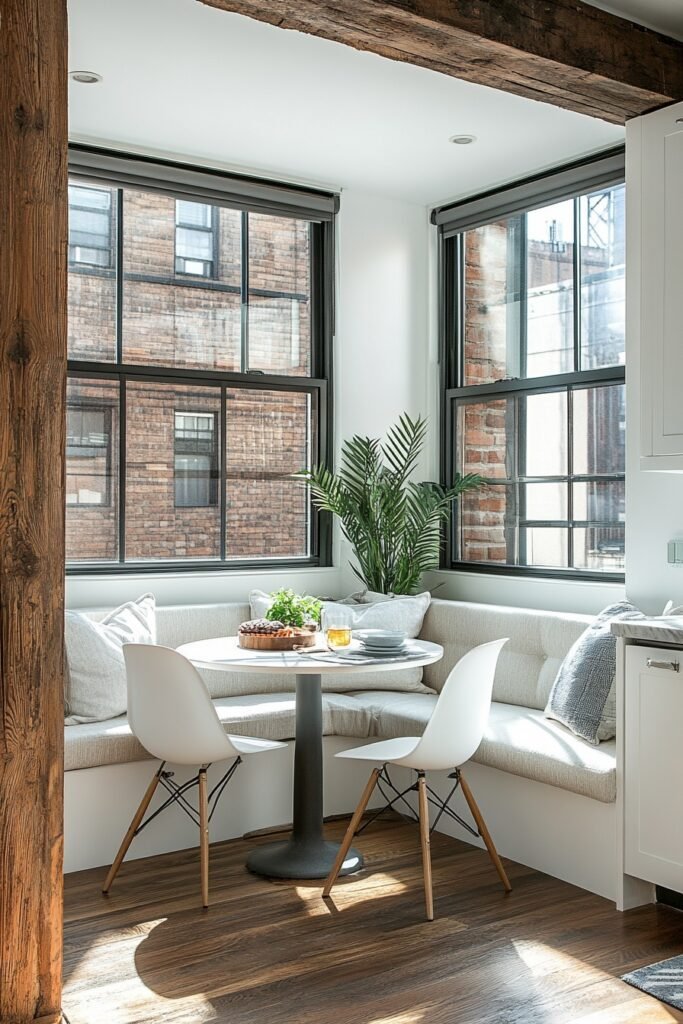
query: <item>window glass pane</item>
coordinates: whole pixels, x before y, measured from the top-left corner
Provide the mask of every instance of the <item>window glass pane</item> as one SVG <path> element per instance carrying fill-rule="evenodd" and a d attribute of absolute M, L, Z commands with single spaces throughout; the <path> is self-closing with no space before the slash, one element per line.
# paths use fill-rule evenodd
<path fill-rule="evenodd" d="M 303 393 L 242 389 L 229 389 L 227 393 L 227 555 L 228 559 L 296 557 L 307 556 L 311 551 L 310 528 L 310 506 L 308 489 L 290 475 L 317 462 L 317 443 L 314 426 L 318 419 L 313 396 Z"/>
<path fill-rule="evenodd" d="M 249 214 L 249 258 L 248 309 L 249 369 L 258 369 L 274 373 L 304 376 L 311 374 L 311 336 L 310 225 L 308 221 L 257 214 Z"/>
<path fill-rule="evenodd" d="M 523 440 L 520 452 L 520 474 L 524 476 L 554 476 L 567 474 L 567 398 L 566 391 L 524 396 L 520 398 L 520 427 Z"/>
<path fill-rule="evenodd" d="M 519 376 L 521 257 L 521 217 L 513 217 L 466 232 L 464 239 L 464 385 L 487 383 L 508 377 Z"/>
<path fill-rule="evenodd" d="M 586 369 L 623 364 L 625 349 L 625 188 L 623 185 L 580 197 L 581 248 L 581 350 L 582 368 Z"/>
<path fill-rule="evenodd" d="M 625 567 L 624 552 L 624 525 L 616 525 L 609 527 L 576 528 L 573 532 L 574 560 L 574 568 L 590 571 L 598 571 L 618 573 L 623 572 Z"/>
<path fill-rule="evenodd" d="M 455 542 L 459 560 L 501 563 L 515 562 L 517 547 L 517 487 L 497 483 L 515 476 L 515 445 L 516 415 L 514 398 L 507 399 L 457 403 L 456 470 L 460 473 L 478 473 L 493 483 L 476 491 L 465 493 L 459 500 L 457 510 L 458 534 Z"/>
<path fill-rule="evenodd" d="M 567 482 L 556 482 L 525 484 L 520 486 L 521 519 L 526 520 L 544 521 L 553 520 L 568 520 L 568 491 Z"/>
<path fill-rule="evenodd" d="M 70 377 L 67 388 L 66 507 L 66 554 L 68 562 L 111 561 L 118 559 L 118 489 L 119 387 L 117 382 Z"/>
<path fill-rule="evenodd" d="M 174 473 L 175 485 L 175 507 L 204 507 L 219 504 L 218 422 L 215 414 L 183 412 L 175 412 L 175 469 Z"/>
<path fill-rule="evenodd" d="M 519 564 L 523 566 L 532 566 L 554 568 L 568 568 L 568 530 L 560 527 L 534 527 L 520 528 L 520 544 Z"/>
<path fill-rule="evenodd" d="M 129 381 L 126 388 L 126 560 L 213 559 L 220 557 L 220 505 L 217 486 L 220 412 L 220 389 Z M 210 471 L 195 466 L 196 477 L 192 475 L 192 467 L 176 457 L 201 453 L 209 459 Z M 210 441 L 210 431 L 198 425 L 215 423 L 215 445 Z M 202 496 L 215 498 L 207 504 L 191 503 L 190 499 Z M 182 419 L 178 419 L 186 411 L 189 415 L 187 437 Z"/>
<path fill-rule="evenodd" d="M 176 235 L 176 253 L 186 258 L 213 261 L 213 233 L 209 231 L 194 230 L 186 228 L 178 228 Z"/>
<path fill-rule="evenodd" d="M 456 557 L 462 561 L 486 562 L 503 565 L 517 563 L 517 547 L 518 543 L 516 487 L 512 485 L 489 484 L 474 492 L 467 492 L 459 499 L 457 512 L 458 534 L 456 541 Z"/>
<path fill-rule="evenodd" d="M 124 211 L 123 361 L 127 362 L 213 369 L 239 370 L 241 346 L 241 213 L 220 207 L 216 211 L 218 265 L 211 267 L 212 282 L 185 279 L 176 275 L 176 200 L 150 192 L 124 190 Z M 205 268 L 200 259 L 188 272 L 206 277 Z M 206 242 L 201 242 L 201 253 L 206 253 Z M 205 235 L 191 230 L 188 235 Z"/>
<path fill-rule="evenodd" d="M 532 377 L 573 371 L 574 367 L 574 289 L 573 285 L 574 231 L 574 202 L 570 200 L 529 212 L 526 217 L 527 243 L 527 343 L 525 376 Z"/>
<path fill-rule="evenodd" d="M 94 189 L 71 183 L 69 187 L 68 328 L 68 355 L 70 359 L 105 361 L 116 361 L 116 189 Z"/>
<path fill-rule="evenodd" d="M 574 448 L 573 465 L 575 475 L 613 474 L 623 474 L 625 470 L 625 405 L 624 384 L 577 389 L 573 393 L 573 442 Z"/>
<path fill-rule="evenodd" d="M 573 517 L 575 521 L 589 521 L 606 522 L 612 524 L 622 523 L 625 519 L 625 484 L 624 480 L 614 481 L 596 481 L 573 483 Z"/>
<path fill-rule="evenodd" d="M 207 204 L 192 201 L 176 200 L 176 224 L 196 227 L 211 228 L 212 222 L 212 207 Z"/>
<path fill-rule="evenodd" d="M 512 478 L 515 473 L 515 403 L 513 398 L 499 400 L 463 401 L 458 403 L 456 435 L 456 470 L 463 475 L 476 472 L 487 479 L 500 480 Z"/>

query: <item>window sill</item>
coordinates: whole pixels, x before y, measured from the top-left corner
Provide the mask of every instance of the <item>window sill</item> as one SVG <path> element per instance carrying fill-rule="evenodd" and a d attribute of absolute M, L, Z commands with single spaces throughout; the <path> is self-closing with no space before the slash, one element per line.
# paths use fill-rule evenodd
<path fill-rule="evenodd" d="M 608 605 L 626 599 L 625 582 L 581 578 L 537 576 L 514 573 L 493 573 L 485 571 L 450 569 L 440 569 L 427 574 L 426 583 L 434 598 L 467 601 L 488 604 L 542 609 L 552 611 L 586 614 L 596 614 Z"/>

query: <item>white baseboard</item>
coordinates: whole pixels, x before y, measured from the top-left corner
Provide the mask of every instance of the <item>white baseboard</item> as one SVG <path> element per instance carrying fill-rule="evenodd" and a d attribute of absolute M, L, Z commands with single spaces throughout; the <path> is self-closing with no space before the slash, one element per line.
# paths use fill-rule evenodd
<path fill-rule="evenodd" d="M 617 828 L 616 805 L 603 803 L 554 787 L 470 762 L 466 767 L 467 778 L 499 853 L 505 857 L 573 884 L 616 902 L 619 891 L 617 872 Z M 455 822 L 443 815 L 436 830 L 473 844 L 484 846 Z M 446 773 L 429 774 L 429 784 L 443 798 L 454 783 Z M 472 820 L 462 794 L 456 793 L 454 800 L 455 809 L 467 821 Z M 397 779 L 409 785 L 410 778 L 406 769 L 395 769 Z"/>
<path fill-rule="evenodd" d="M 137 762 L 70 771 L 65 774 L 65 871 L 70 872 L 111 863 L 158 762 L 146 760 Z M 292 822 L 293 742 L 288 748 L 245 758 L 223 796 L 211 824 L 211 841 L 217 841 L 239 837 L 248 832 Z M 333 763 L 336 751 L 359 745 L 358 739 L 325 736 L 323 746 L 324 770 L 324 814 L 329 815 L 349 812 L 356 802 L 369 775 L 370 767 L 362 762 Z M 199 845 L 197 827 L 179 808 L 170 807 L 133 840 L 127 859 L 135 859 Z M 220 764 L 209 769 L 209 785 L 220 779 L 221 768 Z M 176 771 L 175 781 L 181 781 L 193 774 L 189 769 L 168 767 Z M 158 807 L 166 793 L 158 790 L 150 809 Z M 381 798 L 375 798 L 372 806 L 381 804 Z"/>

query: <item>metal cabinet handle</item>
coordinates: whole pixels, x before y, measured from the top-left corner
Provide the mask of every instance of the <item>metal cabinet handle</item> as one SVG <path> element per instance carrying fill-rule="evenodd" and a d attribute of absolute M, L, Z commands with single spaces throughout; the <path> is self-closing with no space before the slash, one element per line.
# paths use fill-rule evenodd
<path fill-rule="evenodd" d="M 662 669 L 676 672 L 680 672 L 680 665 L 678 661 L 656 660 L 657 659 L 648 658 L 646 663 L 648 668 Z"/>

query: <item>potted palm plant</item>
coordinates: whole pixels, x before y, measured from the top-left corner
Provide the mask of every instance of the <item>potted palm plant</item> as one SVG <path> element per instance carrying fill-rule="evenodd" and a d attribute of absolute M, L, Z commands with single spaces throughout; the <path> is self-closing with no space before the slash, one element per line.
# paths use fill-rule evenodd
<path fill-rule="evenodd" d="M 352 566 L 354 573 L 369 589 L 380 593 L 411 594 L 415 592 L 425 571 L 438 567 L 444 523 L 449 517 L 453 502 L 463 493 L 479 486 L 484 480 L 476 474 L 457 475 L 452 487 L 445 488 L 435 482 L 417 482 L 411 479 L 419 460 L 426 439 L 427 421 L 421 417 L 414 419 L 404 413 L 383 440 L 356 435 L 343 443 L 339 470 L 335 474 L 322 464 L 295 474 L 310 485 L 313 500 L 318 508 L 332 513 L 339 519 L 343 533 L 351 544 L 358 564 Z"/>

